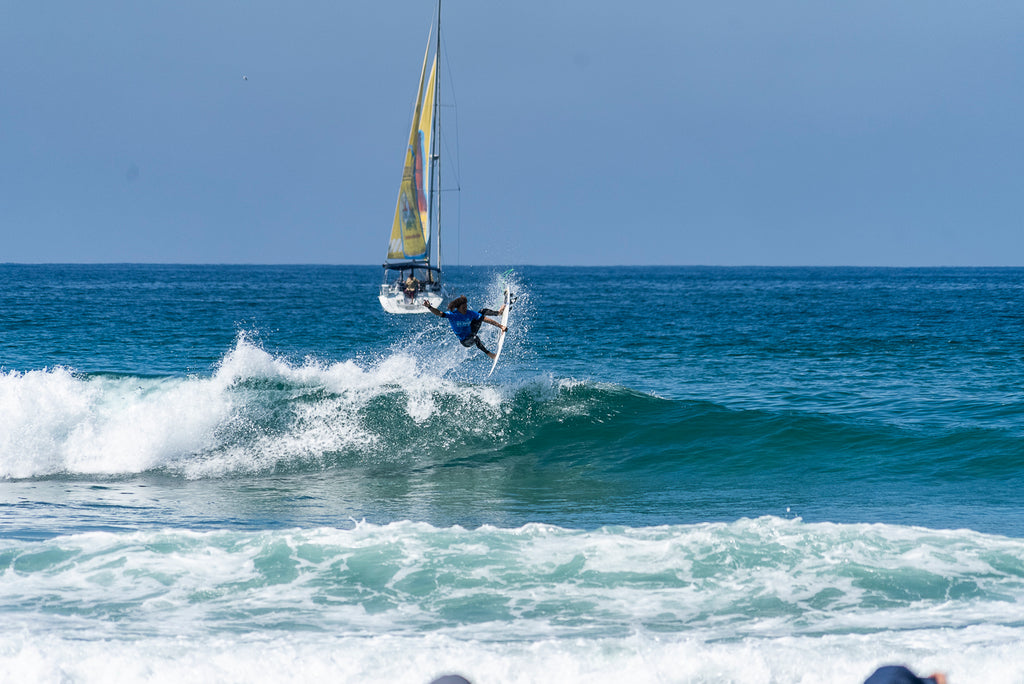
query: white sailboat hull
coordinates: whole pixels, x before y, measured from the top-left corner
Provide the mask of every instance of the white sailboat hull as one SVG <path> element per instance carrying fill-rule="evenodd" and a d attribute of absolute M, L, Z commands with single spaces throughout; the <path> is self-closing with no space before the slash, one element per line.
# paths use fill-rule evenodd
<path fill-rule="evenodd" d="M 441 308 L 447 299 L 442 290 L 417 292 L 415 296 L 411 299 L 406 296 L 402 289 L 387 285 L 382 285 L 378 298 L 383 310 L 392 314 L 418 314 L 431 312 L 422 303 L 426 301 L 436 308 Z"/>

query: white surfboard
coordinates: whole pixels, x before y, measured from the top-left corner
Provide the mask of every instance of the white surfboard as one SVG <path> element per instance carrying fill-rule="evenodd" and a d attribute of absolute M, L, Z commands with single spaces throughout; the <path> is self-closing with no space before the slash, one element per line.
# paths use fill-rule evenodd
<path fill-rule="evenodd" d="M 507 326 L 510 307 L 510 291 L 507 285 L 504 288 L 503 296 L 504 310 L 500 319 L 500 323 L 504 326 Z M 499 335 L 492 366 L 488 374 L 488 378 L 493 373 L 501 353 L 506 334 L 503 330 Z"/>

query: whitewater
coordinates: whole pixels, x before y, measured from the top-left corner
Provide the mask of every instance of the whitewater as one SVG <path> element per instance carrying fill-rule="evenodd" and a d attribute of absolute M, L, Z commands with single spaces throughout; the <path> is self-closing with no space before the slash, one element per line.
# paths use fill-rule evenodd
<path fill-rule="evenodd" d="M 485 356 L 463 348 L 434 316 L 387 316 L 373 298 L 379 269 L 367 267 L 0 266 L 0 681 L 134 682 L 429 681 L 456 672 L 475 682 L 587 681 L 726 682 L 861 682 L 880 664 L 903 663 L 922 673 L 944 671 L 956 682 L 1024 682 L 1024 505 L 1024 398 L 1019 381 L 1024 271 L 1013 269 L 516 268 L 511 281 L 519 296 L 502 360 L 491 379 Z M 478 307 L 496 302 L 505 269 L 452 268 L 448 278 Z"/>

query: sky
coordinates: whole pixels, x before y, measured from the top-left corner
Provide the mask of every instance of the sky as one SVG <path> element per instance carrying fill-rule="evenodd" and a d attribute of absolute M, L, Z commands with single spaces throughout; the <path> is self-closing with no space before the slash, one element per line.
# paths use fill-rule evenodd
<path fill-rule="evenodd" d="M 443 258 L 446 264 L 1024 266 L 1024 2 L 992 0 L 719 0 L 714 2 L 575 0 L 443 0 L 446 109 Z M 435 0 L 175 0 L 0 0 L 0 262 L 94 262 L 380 264 L 390 232 L 421 61 Z"/>

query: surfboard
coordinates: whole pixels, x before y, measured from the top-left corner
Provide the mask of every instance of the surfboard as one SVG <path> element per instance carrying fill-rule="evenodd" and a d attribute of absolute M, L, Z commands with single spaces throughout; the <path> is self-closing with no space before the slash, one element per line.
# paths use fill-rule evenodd
<path fill-rule="evenodd" d="M 504 326 L 507 326 L 510 308 L 510 291 L 507 285 L 504 287 L 503 296 L 504 310 L 500 319 L 500 323 Z M 488 374 L 488 378 L 493 373 L 501 353 L 506 334 L 503 330 L 499 335 L 492 366 Z"/>

